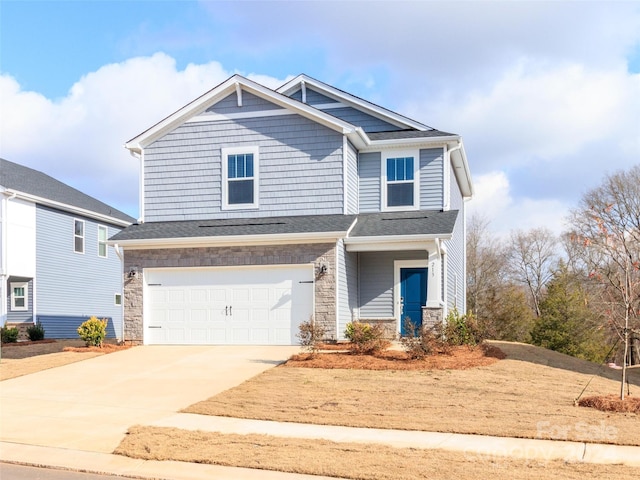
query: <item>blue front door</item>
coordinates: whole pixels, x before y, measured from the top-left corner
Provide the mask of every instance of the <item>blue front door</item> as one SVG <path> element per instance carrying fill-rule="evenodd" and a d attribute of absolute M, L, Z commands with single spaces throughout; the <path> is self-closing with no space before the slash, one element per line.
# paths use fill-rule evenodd
<path fill-rule="evenodd" d="M 400 268 L 400 293 L 401 297 L 400 301 L 401 305 L 400 319 L 401 323 L 401 334 L 405 336 L 405 320 L 408 316 L 416 327 L 422 326 L 422 307 L 426 305 L 427 279 L 427 268 Z"/>

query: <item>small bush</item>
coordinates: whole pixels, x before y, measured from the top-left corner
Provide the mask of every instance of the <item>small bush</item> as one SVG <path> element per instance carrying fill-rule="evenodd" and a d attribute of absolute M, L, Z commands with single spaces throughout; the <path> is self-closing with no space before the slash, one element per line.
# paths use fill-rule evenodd
<path fill-rule="evenodd" d="M 16 343 L 18 339 L 19 333 L 18 328 L 14 327 L 2 327 L 0 329 L 1 343 Z"/>
<path fill-rule="evenodd" d="M 400 337 L 400 344 L 410 359 L 417 360 L 421 360 L 437 351 L 442 343 L 432 328 L 428 328 L 424 326 L 417 327 L 408 316 L 404 322 L 404 328 L 407 333 Z"/>
<path fill-rule="evenodd" d="M 484 339 L 484 335 L 476 317 L 470 312 L 462 316 L 455 308 L 449 312 L 443 325 L 439 325 L 437 328 L 439 334 L 441 333 L 443 340 L 448 346 L 458 346 L 463 345 L 474 346 L 480 344 Z"/>
<path fill-rule="evenodd" d="M 373 325 L 366 323 L 355 321 L 346 325 L 345 336 L 351 342 L 350 347 L 350 352 L 358 354 L 372 354 L 384 350 L 389 346 L 389 342 L 384 337 L 384 330 L 382 326 L 378 324 Z"/>
<path fill-rule="evenodd" d="M 37 341 L 45 339 L 45 331 L 40 322 L 39 321 L 34 325 L 27 327 L 27 333 L 30 341 Z"/>
<path fill-rule="evenodd" d="M 106 331 L 108 319 L 99 320 L 97 317 L 93 316 L 78 327 L 77 331 L 82 340 L 84 340 L 87 346 L 95 346 L 102 347 L 103 341 L 106 336 Z"/>
<path fill-rule="evenodd" d="M 299 326 L 299 330 L 297 334 L 297 337 L 303 350 L 307 351 L 313 355 L 315 355 L 318 351 L 326 332 L 326 328 L 318 323 L 315 323 L 312 316 L 308 321 L 304 321 Z"/>

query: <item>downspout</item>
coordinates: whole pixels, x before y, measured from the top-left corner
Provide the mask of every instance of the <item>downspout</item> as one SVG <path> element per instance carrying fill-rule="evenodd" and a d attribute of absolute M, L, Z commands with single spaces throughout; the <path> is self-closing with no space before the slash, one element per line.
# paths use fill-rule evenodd
<path fill-rule="evenodd" d="M 122 322 L 121 323 L 121 338 L 124 343 L 124 326 L 125 322 L 124 315 L 124 258 L 123 254 L 120 250 L 120 247 L 116 242 L 113 246 L 116 253 L 121 262 L 121 304 L 120 306 Z"/>
<path fill-rule="evenodd" d="M 450 180 L 451 168 L 451 153 L 458 150 L 462 149 L 462 143 L 458 142 L 457 146 L 450 149 L 446 145 L 446 163 L 443 168 L 447 170 L 443 172 L 443 178 L 449 185 L 443 185 L 443 191 L 446 192 L 445 198 L 443 204 L 443 210 L 448 211 L 450 208 L 450 201 L 451 195 L 450 186 L 451 178 Z"/>
<path fill-rule="evenodd" d="M 7 227 L 8 223 L 7 218 L 7 203 L 16 197 L 17 193 L 13 192 L 10 196 L 2 199 L 1 212 L 2 217 L 1 236 L 2 252 L 0 252 L 0 282 L 1 280 L 0 291 L 2 297 L 1 301 L 2 305 L 0 308 L 0 326 L 4 326 L 7 316 L 6 291 L 8 276 L 7 266 L 8 250 L 7 242 L 8 236 Z M 6 196 L 8 192 L 5 189 L 2 193 Z"/>
<path fill-rule="evenodd" d="M 144 223 L 144 175 L 144 165 L 142 153 L 137 153 L 133 150 L 129 150 L 130 155 L 137 159 L 140 165 L 139 176 L 139 210 L 139 214 L 138 223 Z"/>

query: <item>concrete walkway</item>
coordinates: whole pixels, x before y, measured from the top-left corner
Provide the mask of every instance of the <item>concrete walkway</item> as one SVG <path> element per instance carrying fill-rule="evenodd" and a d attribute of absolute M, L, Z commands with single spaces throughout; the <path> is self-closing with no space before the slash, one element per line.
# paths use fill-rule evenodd
<path fill-rule="evenodd" d="M 111 454 L 132 425 L 164 426 L 185 429 L 245 434 L 252 433 L 347 442 L 376 443 L 398 447 L 453 450 L 467 454 L 542 460 L 556 459 L 581 462 L 619 464 L 640 467 L 640 447 L 630 447 L 541 440 L 326 426 L 250 420 L 176 413 L 183 408 L 232 387 L 287 359 L 299 347 L 139 347 L 0 382 L 0 461 L 141 478 L 160 478 L 169 480 L 210 479 L 280 479 L 321 480 L 322 477 L 177 462 L 164 462 L 136 460 Z"/>

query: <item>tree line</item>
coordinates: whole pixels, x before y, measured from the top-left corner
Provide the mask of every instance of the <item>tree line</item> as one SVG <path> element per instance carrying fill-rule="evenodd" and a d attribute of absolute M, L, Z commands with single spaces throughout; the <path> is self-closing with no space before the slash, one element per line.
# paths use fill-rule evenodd
<path fill-rule="evenodd" d="M 640 364 L 640 248 L 640 165 L 606 176 L 600 185 L 586 192 L 566 220 L 566 229 L 558 237 L 545 227 L 512 231 L 508 238 L 502 239 L 491 233 L 489 222 L 479 214 L 469 220 L 467 235 L 467 309 L 475 315 L 480 325 L 492 338 L 530 343 L 592 361 L 617 361 L 619 365 Z"/>

